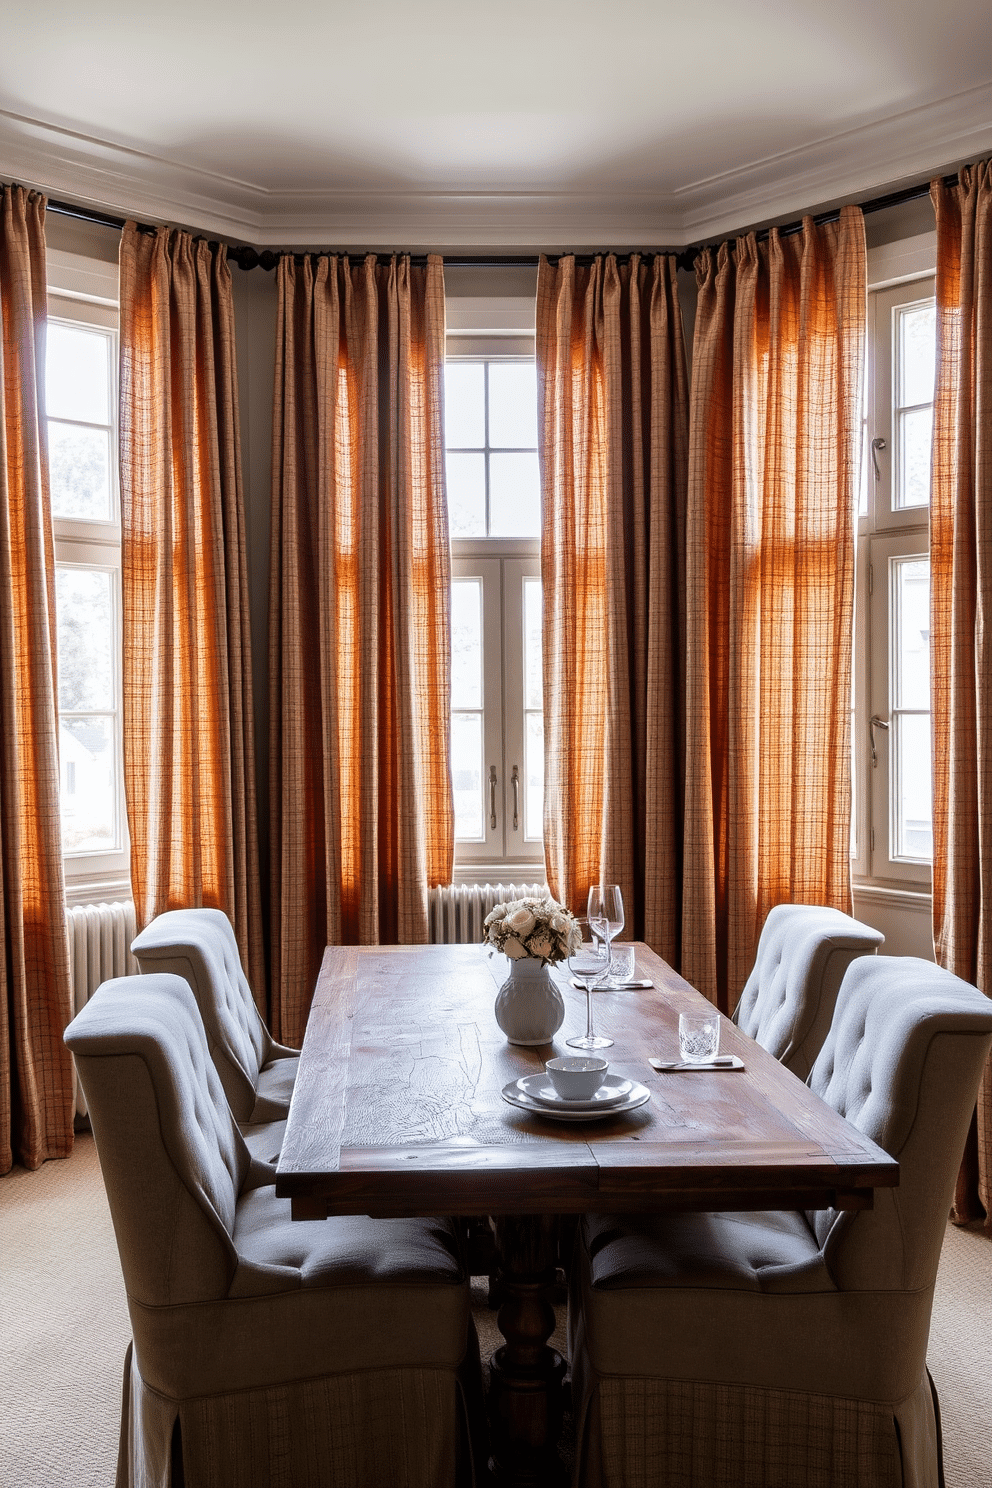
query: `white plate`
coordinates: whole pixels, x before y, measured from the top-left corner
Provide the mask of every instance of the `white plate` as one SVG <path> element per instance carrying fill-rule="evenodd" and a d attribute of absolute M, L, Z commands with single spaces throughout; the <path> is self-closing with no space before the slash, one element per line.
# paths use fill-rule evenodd
<path fill-rule="evenodd" d="M 512 1081 L 502 1088 L 502 1098 L 512 1105 L 530 1114 L 565 1122 L 576 1122 L 600 1120 L 624 1114 L 641 1106 L 651 1098 L 648 1088 L 636 1082 L 631 1082 L 631 1089 L 621 1100 L 606 1107 L 596 1106 L 586 1109 L 576 1109 L 563 1103 L 557 1107 L 537 1101 L 520 1089 L 518 1081 Z"/>
<path fill-rule="evenodd" d="M 594 1110 L 605 1109 L 618 1103 L 630 1092 L 632 1082 L 616 1075 L 607 1075 L 594 1097 L 580 1100 L 565 1100 L 555 1090 L 547 1074 L 538 1074 L 520 1078 L 516 1083 L 517 1087 L 523 1094 L 540 1103 L 556 1109 L 575 1110 Z"/>

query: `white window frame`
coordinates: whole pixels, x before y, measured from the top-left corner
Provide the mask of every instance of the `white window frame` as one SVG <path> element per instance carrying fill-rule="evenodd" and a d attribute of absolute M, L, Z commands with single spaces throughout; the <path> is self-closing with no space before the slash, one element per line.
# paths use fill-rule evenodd
<path fill-rule="evenodd" d="M 892 788 L 893 728 L 872 727 L 872 717 L 891 725 L 894 712 L 894 615 L 893 560 L 929 556 L 929 507 L 899 508 L 894 505 L 898 430 L 893 390 L 896 349 L 893 331 L 896 309 L 933 298 L 934 235 L 927 235 L 904 251 L 896 273 L 873 284 L 869 295 L 866 382 L 866 431 L 863 456 L 866 462 L 867 510 L 858 517 L 855 611 L 852 828 L 852 875 L 857 889 L 873 889 L 916 896 L 930 894 L 932 875 L 929 861 L 898 856 L 895 851 L 895 804 Z M 875 439 L 884 440 L 884 448 L 872 448 Z M 872 762 L 873 742 L 877 763 Z"/>
<path fill-rule="evenodd" d="M 479 577 L 483 585 L 484 840 L 456 842 L 453 882 L 531 882 L 544 877 L 544 839 L 525 839 L 524 579 L 541 576 L 539 538 L 452 538 L 452 578 Z M 448 301 L 447 361 L 534 360 L 533 302 L 521 298 L 477 298 Z M 496 826 L 490 815 L 490 771 L 496 769 Z M 517 768 L 518 827 L 514 828 L 513 768 Z"/>
<path fill-rule="evenodd" d="M 122 631 L 118 416 L 117 382 L 119 359 L 118 271 L 116 265 L 50 249 L 47 256 L 48 320 L 96 326 L 113 334 L 113 385 L 111 391 L 111 488 L 115 519 L 100 521 L 52 516 L 56 567 L 102 568 L 110 573 L 114 610 L 114 728 L 118 767 L 118 795 L 115 805 L 117 846 L 114 850 L 66 853 L 63 857 L 66 903 L 73 904 L 130 898 L 129 842 L 123 780 L 123 720 L 121 686 Z"/>

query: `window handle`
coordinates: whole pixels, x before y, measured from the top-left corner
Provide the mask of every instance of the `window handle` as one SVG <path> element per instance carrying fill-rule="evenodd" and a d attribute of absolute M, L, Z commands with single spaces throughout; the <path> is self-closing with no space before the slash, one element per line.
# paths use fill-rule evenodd
<path fill-rule="evenodd" d="M 879 728 L 888 732 L 889 727 L 889 723 L 881 718 L 877 715 L 872 715 L 869 721 L 869 731 L 872 765 L 873 769 L 877 767 L 877 754 L 875 744 L 875 729 Z"/>
<path fill-rule="evenodd" d="M 496 807 L 497 773 L 495 765 L 490 766 L 489 784 L 490 786 L 490 824 L 492 829 L 495 829 L 497 824 Z"/>
<path fill-rule="evenodd" d="M 872 458 L 876 482 L 881 479 L 881 471 L 878 459 L 878 452 L 887 449 L 886 440 L 882 437 L 874 437 L 871 442 Z"/>
<path fill-rule="evenodd" d="M 512 771 L 511 778 L 511 782 L 513 793 L 513 829 L 516 831 L 519 827 L 519 773 L 518 766 L 514 765 Z"/>

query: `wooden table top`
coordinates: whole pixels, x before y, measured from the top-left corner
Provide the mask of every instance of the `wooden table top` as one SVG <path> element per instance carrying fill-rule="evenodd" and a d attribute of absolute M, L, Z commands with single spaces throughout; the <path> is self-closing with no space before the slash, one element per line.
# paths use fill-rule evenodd
<path fill-rule="evenodd" d="M 898 1164 L 825 1104 L 727 1019 L 722 1019 L 721 1052 L 741 1055 L 744 1072 L 657 1074 L 647 1058 L 678 1059 L 678 1014 L 703 1005 L 705 1000 L 651 950 L 638 943 L 636 976 L 654 980 L 654 989 L 594 992 L 595 1027 L 616 1041 L 605 1053 L 612 1072 L 641 1082 L 651 1090 L 651 1101 L 627 1115 L 569 1125 L 529 1115 L 503 1101 L 500 1089 L 512 1079 L 539 1072 L 552 1054 L 569 1053 L 564 1039 L 585 1030 L 585 997 L 569 981 L 567 965 L 553 971 L 566 1003 L 565 1022 L 551 1045 L 527 1049 L 508 1044 L 492 1009 L 508 963 L 479 945 L 327 948 L 312 1005 L 277 1175 L 276 1193 L 291 1198 L 296 1219 L 351 1213 L 382 1215 L 576 1213 L 591 1211 L 871 1207 L 873 1187 L 898 1184 Z"/>

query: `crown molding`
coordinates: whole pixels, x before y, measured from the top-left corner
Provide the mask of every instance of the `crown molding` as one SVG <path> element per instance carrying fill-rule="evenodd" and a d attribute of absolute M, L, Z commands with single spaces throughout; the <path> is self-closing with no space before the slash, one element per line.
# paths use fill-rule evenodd
<path fill-rule="evenodd" d="M 639 191 L 422 191 L 410 190 L 270 191 L 241 180 L 177 164 L 162 157 L 0 109 L 0 177 L 37 188 L 49 196 L 107 212 L 181 226 L 258 246 L 488 250 L 681 247 L 864 196 L 992 151 L 992 83 L 843 132 L 661 194 Z"/>
<path fill-rule="evenodd" d="M 918 180 L 922 176 L 954 168 L 992 150 L 992 83 L 822 138 L 805 145 L 675 190 L 685 242 L 717 238 L 817 210 L 821 210 Z"/>

